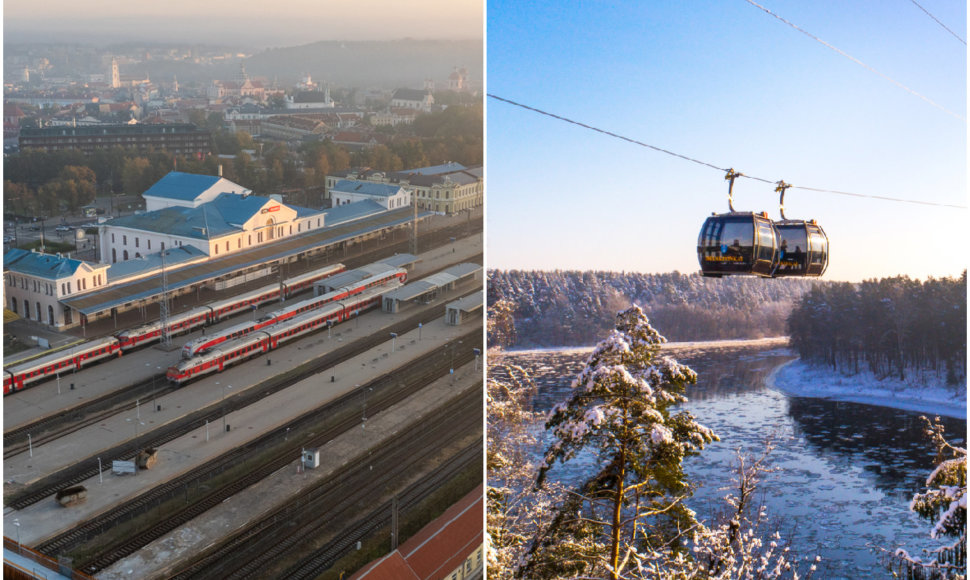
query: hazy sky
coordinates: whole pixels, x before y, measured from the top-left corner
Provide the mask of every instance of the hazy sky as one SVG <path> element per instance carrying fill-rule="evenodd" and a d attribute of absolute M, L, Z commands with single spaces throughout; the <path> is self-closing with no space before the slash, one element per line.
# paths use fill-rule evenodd
<path fill-rule="evenodd" d="M 773 181 L 783 180 L 800 186 L 967 206 L 967 125 L 742 0 L 679 2 L 519 2 L 488 0 L 487 84 L 488 92 L 710 163 Z M 697 272 L 696 239 L 702 222 L 712 211 L 727 212 L 727 185 L 721 172 L 489 99 L 487 103 L 487 162 L 488 262 L 490 267 L 538 269 L 601 269 L 654 272 Z M 826 279 L 849 280 L 904 274 L 916 277 L 958 275 L 967 265 L 968 211 L 789 189 L 786 199 L 787 218 L 816 218 L 831 238 L 831 260 Z M 764 7 L 965 118 L 967 47 L 907 0 L 868 2 L 764 0 Z M 764 211 L 778 219 L 777 195 L 770 184 L 741 178 L 735 185 L 735 209 Z M 922 0 L 921 5 L 966 40 L 966 2 Z"/>
<path fill-rule="evenodd" d="M 279 4 L 222 0 L 170 0 L 166 2 L 128 2 L 97 0 L 82 2 L 63 0 L 28 1 L 24 0 L 4 0 L 4 36 L 8 42 L 29 40 L 32 35 L 45 35 L 47 41 L 51 33 L 76 32 L 86 41 L 116 41 L 136 39 L 160 41 L 227 43 L 252 46 L 289 46 L 323 40 L 372 40 L 405 38 L 483 38 L 484 9 L 482 0 L 411 0 L 404 2 L 393 0 L 293 0 Z"/>

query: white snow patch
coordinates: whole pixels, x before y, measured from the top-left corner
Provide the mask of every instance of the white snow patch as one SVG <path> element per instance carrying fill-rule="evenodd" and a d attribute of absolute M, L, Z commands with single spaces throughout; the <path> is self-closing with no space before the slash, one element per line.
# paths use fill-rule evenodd
<path fill-rule="evenodd" d="M 792 396 L 820 398 L 882 406 L 962 419 L 967 419 L 967 389 L 959 389 L 959 395 L 953 387 L 946 386 L 942 381 L 916 386 L 894 378 L 878 380 L 870 373 L 862 373 L 849 377 L 826 368 L 810 366 L 798 359 L 778 366 L 768 377 L 766 383 L 768 387 Z"/>

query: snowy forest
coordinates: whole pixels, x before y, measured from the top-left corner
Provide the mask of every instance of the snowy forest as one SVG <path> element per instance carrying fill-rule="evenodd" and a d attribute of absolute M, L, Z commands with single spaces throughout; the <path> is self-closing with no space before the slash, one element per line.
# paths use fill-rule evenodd
<path fill-rule="evenodd" d="M 682 274 L 678 272 L 654 274 L 595 271 L 555 271 L 489 270 L 488 304 L 504 300 L 512 302 L 516 337 L 511 347 L 571 346 L 592 344 L 611 330 L 615 314 L 633 304 L 639 305 L 669 341 L 687 341 L 770 337 L 787 335 L 786 322 L 793 306 L 816 282 L 789 278 L 769 280 L 749 277 L 704 278 L 698 274 Z"/>
<path fill-rule="evenodd" d="M 859 284 L 833 283 L 815 285 L 798 301 L 789 318 L 790 345 L 803 360 L 813 364 L 824 365 L 849 376 L 867 370 L 878 378 L 894 377 L 904 381 L 911 374 L 934 372 L 952 386 L 966 382 L 967 338 L 966 300 L 967 274 L 965 270 L 960 278 L 931 278 L 924 282 L 906 277 L 896 277 L 865 281 Z"/>
<path fill-rule="evenodd" d="M 634 306 L 614 315 L 615 326 L 597 345 L 572 383 L 569 395 L 545 415 L 532 406 L 540 390 L 527 369 L 490 356 L 488 376 L 488 573 L 494 578 L 552 580 L 569 578 L 733 580 L 739 578 L 772 580 L 826 577 L 814 542 L 795 546 L 791 536 L 783 536 L 764 502 L 767 475 L 777 470 L 769 459 L 776 441 L 766 434 L 763 450 L 737 448 L 723 502 L 704 518 L 684 504 L 696 487 L 683 468 L 684 459 L 701 454 L 721 437 L 680 405 L 687 402 L 687 386 L 697 384 L 697 372 L 660 353 L 663 340 L 639 307 Z M 922 417 L 924 432 L 935 451 L 935 466 L 908 507 L 931 524 L 932 549 L 871 545 L 885 555 L 881 565 L 887 577 L 929 580 L 966 578 L 966 448 L 951 444 L 938 417 L 934 422 Z M 489 303 L 488 335 L 508 339 L 516 334 L 510 301 Z M 567 463 L 584 473 L 578 484 L 546 475 L 564 470 Z M 859 291 L 872 286 L 913 286 L 912 281 L 894 279 L 845 287 Z M 966 284 L 962 281 L 931 281 L 915 285 L 929 290 Z M 800 304 L 809 303 L 818 290 L 814 287 Z M 834 312 L 818 301 L 820 311 Z"/>

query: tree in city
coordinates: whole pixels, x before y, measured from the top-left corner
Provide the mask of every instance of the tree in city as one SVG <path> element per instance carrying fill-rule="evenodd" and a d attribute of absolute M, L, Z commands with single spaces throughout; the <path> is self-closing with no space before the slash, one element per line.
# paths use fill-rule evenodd
<path fill-rule="evenodd" d="M 641 309 L 635 305 L 617 315 L 615 329 L 595 349 L 573 384 L 572 397 L 554 408 L 545 426 L 553 435 L 535 484 L 541 489 L 553 464 L 573 460 L 583 451 L 596 453 L 599 464 L 596 473 L 564 502 L 554 520 L 533 547 L 527 574 L 542 576 L 607 576 L 613 579 L 626 577 L 626 569 L 641 568 L 651 560 L 688 559 L 688 532 L 698 526 L 694 513 L 683 504 L 692 491 L 681 464 L 685 458 L 696 454 L 718 436 L 685 411 L 673 413 L 670 407 L 686 401 L 686 386 L 696 382 L 696 372 L 659 353 L 664 339 L 651 325 Z"/>

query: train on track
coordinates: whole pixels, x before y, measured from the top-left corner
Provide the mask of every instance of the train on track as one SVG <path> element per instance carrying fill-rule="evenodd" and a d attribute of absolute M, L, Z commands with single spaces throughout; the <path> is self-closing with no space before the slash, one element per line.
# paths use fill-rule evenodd
<path fill-rule="evenodd" d="M 113 336 L 90 340 L 45 356 L 22 363 L 16 363 L 4 369 L 3 393 L 7 395 L 48 379 L 80 369 L 96 362 L 119 356 L 128 351 L 161 340 L 162 324 L 156 322 L 123 331 Z M 271 301 L 290 296 L 307 288 L 320 280 L 347 270 L 343 264 L 337 263 L 286 280 L 281 283 L 271 284 L 228 299 L 214 302 L 171 317 L 167 328 L 170 335 L 185 334 L 198 328 L 224 320 L 228 317 Z"/>
<path fill-rule="evenodd" d="M 407 279 L 407 271 L 401 268 L 392 268 L 368 277 L 358 283 L 331 291 L 316 297 L 301 301 L 270 313 L 256 320 L 241 323 L 209 335 L 200 337 L 185 344 L 181 350 L 182 359 L 188 359 L 207 351 L 226 341 L 241 337 L 269 326 L 283 322 L 305 312 L 317 309 L 330 303 L 354 296 L 374 287 L 383 286 L 392 282 L 405 283 Z"/>
<path fill-rule="evenodd" d="M 288 319 L 254 331 L 242 337 L 222 342 L 205 352 L 184 360 L 169 368 L 166 375 L 169 381 L 180 385 L 211 373 L 220 372 L 230 366 L 275 349 L 291 340 L 357 316 L 362 312 L 380 305 L 383 294 L 402 285 L 393 278 L 383 285 L 375 286 L 343 299 L 331 302 Z"/>
<path fill-rule="evenodd" d="M 281 284 L 271 284 L 228 299 L 207 304 L 170 318 L 169 329 L 170 336 L 190 332 L 199 327 L 213 324 L 243 311 L 248 308 L 257 307 L 264 303 L 280 299 L 281 295 L 285 298 L 298 292 L 317 281 L 332 275 L 345 271 L 345 265 L 338 263 L 296 277 L 285 281 Z M 159 340 L 162 333 L 161 322 L 155 322 L 122 332 L 116 335 L 121 345 L 121 350 L 126 351 Z"/>

